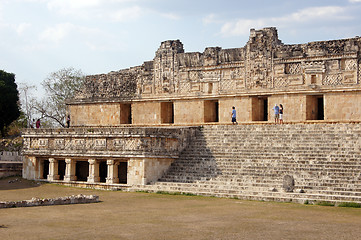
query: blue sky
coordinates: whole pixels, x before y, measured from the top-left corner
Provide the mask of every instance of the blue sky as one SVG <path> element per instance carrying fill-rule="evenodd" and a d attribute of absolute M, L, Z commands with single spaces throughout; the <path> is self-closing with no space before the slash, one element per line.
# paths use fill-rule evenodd
<path fill-rule="evenodd" d="M 264 1 L 220 0 L 94 0 L 0 0 L 0 69 L 16 74 L 16 82 L 39 86 L 49 73 L 68 67 L 80 69 L 86 74 L 98 74 L 140 65 L 145 61 L 152 60 L 155 52 L 162 41 L 173 39 L 181 39 L 186 52 L 202 52 L 207 47 L 218 46 L 224 48 L 243 47 L 248 40 L 250 28 L 277 27 L 279 36 L 283 43 L 287 44 L 355 37 L 361 35 L 361 0 L 329 0 L 325 1 L 305 0 L 284 1 L 280 0 Z"/>

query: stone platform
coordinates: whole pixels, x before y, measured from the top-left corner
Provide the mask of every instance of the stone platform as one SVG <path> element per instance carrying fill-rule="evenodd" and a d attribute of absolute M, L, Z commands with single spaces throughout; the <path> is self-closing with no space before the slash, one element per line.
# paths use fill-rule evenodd
<path fill-rule="evenodd" d="M 101 182 L 52 180 L 52 182 L 74 186 L 112 190 L 191 193 L 197 195 L 238 198 L 242 199 L 309 203 L 321 201 L 340 202 L 361 202 L 361 123 L 312 123 L 305 124 L 285 124 L 281 125 L 267 124 L 217 125 L 206 125 L 192 128 L 192 136 L 188 138 L 186 145 L 163 174 L 153 181 L 144 184 L 130 183 L 125 184 Z M 132 169 L 128 167 L 128 174 Z"/>

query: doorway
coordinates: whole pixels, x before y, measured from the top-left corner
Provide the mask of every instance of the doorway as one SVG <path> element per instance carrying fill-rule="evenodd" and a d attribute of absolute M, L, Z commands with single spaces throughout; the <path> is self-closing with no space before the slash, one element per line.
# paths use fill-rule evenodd
<path fill-rule="evenodd" d="M 77 161 L 76 164 L 76 172 L 77 180 L 80 181 L 87 181 L 87 177 L 89 176 L 89 165 L 88 161 Z"/>
<path fill-rule="evenodd" d="M 127 177 L 128 163 L 126 162 L 120 162 L 118 166 L 118 173 L 119 183 L 126 184 L 127 184 Z"/>
<path fill-rule="evenodd" d="M 252 106 L 252 121 L 268 121 L 268 97 L 252 97 L 252 102 L 251 100 Z"/>
<path fill-rule="evenodd" d="M 167 123 L 171 124 L 174 123 L 174 106 L 173 102 L 161 102 L 161 123 Z"/>
<path fill-rule="evenodd" d="M 219 104 L 218 100 L 208 100 L 204 101 L 204 121 L 205 123 L 210 122 L 219 122 Z"/>
<path fill-rule="evenodd" d="M 120 124 L 132 124 L 131 104 L 120 104 Z"/>
<path fill-rule="evenodd" d="M 59 180 L 64 180 L 64 178 L 66 166 L 65 160 L 58 160 L 58 170 Z"/>
<path fill-rule="evenodd" d="M 306 120 L 324 120 L 324 99 L 323 95 L 310 95 L 306 96 Z"/>
<path fill-rule="evenodd" d="M 107 174 L 107 165 L 106 161 L 100 161 L 99 164 L 99 176 L 100 180 L 98 181 L 102 182 L 106 182 Z"/>
<path fill-rule="evenodd" d="M 43 160 L 43 168 L 42 179 L 47 179 L 47 177 L 49 174 L 49 160 Z"/>

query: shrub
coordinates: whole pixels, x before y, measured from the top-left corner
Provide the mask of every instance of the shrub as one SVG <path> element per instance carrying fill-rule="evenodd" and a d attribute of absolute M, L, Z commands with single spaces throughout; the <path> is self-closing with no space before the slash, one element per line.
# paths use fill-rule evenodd
<path fill-rule="evenodd" d="M 319 201 L 321 202 L 317 202 L 316 205 L 323 206 L 335 206 L 335 203 L 330 202 L 326 201 Z"/>
<path fill-rule="evenodd" d="M 357 208 L 361 208 L 361 204 L 360 203 L 350 202 L 343 202 L 345 203 L 341 203 L 337 206 L 340 207 L 346 207 Z"/>

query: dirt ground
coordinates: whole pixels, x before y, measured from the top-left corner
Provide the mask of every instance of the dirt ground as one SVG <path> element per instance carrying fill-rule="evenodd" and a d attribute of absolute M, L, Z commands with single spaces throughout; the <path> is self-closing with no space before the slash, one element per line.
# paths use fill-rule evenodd
<path fill-rule="evenodd" d="M 39 184 L 35 182 L 12 178 L 0 179 L 0 201 L 8 201 L 27 200 L 33 197 L 44 198 L 67 196 L 81 193 L 86 195 L 93 194 L 100 196 L 101 203 L 20 208 L 0 209 L 0 239 L 97 239 L 169 239 L 173 240 L 182 239 L 266 239 L 361 239 L 361 209 L 317 206 L 286 203 L 261 202 L 193 196 L 182 196 L 141 193 L 90 190 L 60 186 L 52 184 Z"/>

